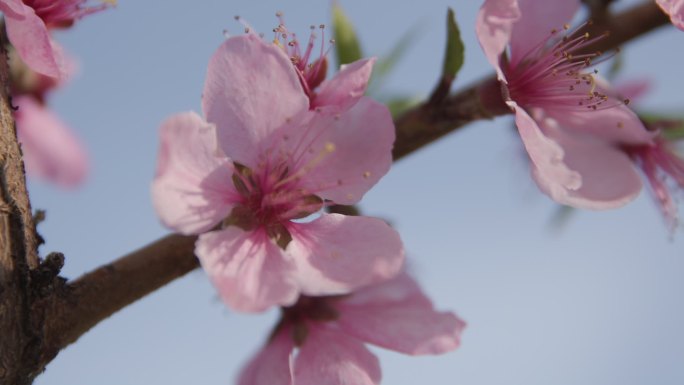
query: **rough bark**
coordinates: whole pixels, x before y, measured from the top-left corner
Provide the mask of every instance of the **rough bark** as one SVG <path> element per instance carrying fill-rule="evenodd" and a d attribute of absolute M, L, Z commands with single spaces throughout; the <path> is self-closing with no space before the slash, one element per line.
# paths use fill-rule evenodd
<path fill-rule="evenodd" d="M 0 384 L 29 384 L 37 373 L 35 364 L 40 348 L 40 336 L 33 327 L 33 313 L 31 307 L 32 296 L 30 271 L 38 266 L 35 229 L 31 214 L 31 209 L 26 189 L 21 150 L 16 139 L 16 134 L 9 97 L 7 56 L 5 50 L 0 46 L 0 108 Z"/>

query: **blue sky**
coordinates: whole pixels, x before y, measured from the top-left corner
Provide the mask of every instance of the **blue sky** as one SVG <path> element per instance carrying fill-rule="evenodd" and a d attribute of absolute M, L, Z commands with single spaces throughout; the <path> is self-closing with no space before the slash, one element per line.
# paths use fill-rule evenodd
<path fill-rule="evenodd" d="M 684 284 L 683 236 L 681 229 L 671 238 L 646 189 L 635 202 L 622 209 L 608 212 L 575 211 L 561 229 L 550 225 L 557 206 L 537 190 L 531 179 L 510 117 L 477 123 L 400 161 L 363 200 L 363 212 L 390 220 L 402 234 L 414 273 L 440 309 L 453 310 L 468 322 L 460 350 L 438 357 L 408 357 L 375 348 L 381 359 L 385 385 L 412 385 L 418 383 L 479 385 L 492 384 L 558 385 L 585 384 L 680 384 L 684 382 L 684 313 L 680 302 Z M 158 222 L 151 205 L 149 187 L 155 165 L 158 124 L 172 113 L 200 109 L 200 97 L 208 59 L 224 38 L 223 29 L 238 35 L 243 29 L 232 17 L 239 14 L 260 31 L 270 31 L 276 24 L 275 11 L 284 11 L 289 28 L 305 35 L 310 24 L 330 23 L 330 2 L 305 0 L 295 2 L 206 0 L 199 2 L 174 0 L 122 1 L 116 9 L 89 17 L 56 39 L 80 61 L 81 73 L 49 99 L 52 106 L 82 137 L 92 157 L 92 173 L 82 189 L 67 192 L 34 180 L 29 183 L 33 207 L 47 209 L 47 220 L 39 229 L 47 241 L 41 252 L 63 251 L 67 258 L 64 275 L 74 278 L 168 233 Z M 278 313 L 274 310 L 261 315 L 236 314 L 221 304 L 202 272 L 198 270 L 110 317 L 61 353 L 36 384 L 230 384 L 247 357 L 263 342 Z M 417 26 L 415 43 L 386 83 L 386 93 L 425 96 L 433 86 L 441 67 L 447 7 L 454 7 L 466 47 L 466 63 L 456 82 L 456 89 L 491 73 L 472 31 L 480 1 L 427 0 L 413 6 L 389 0 L 362 1 L 338 0 L 356 25 L 367 55 L 383 55 L 407 29 Z M 684 33 L 669 27 L 625 46 L 623 79 L 646 76 L 654 81 L 653 92 L 640 104 L 643 108 L 677 112 L 682 109 L 680 68 Z"/>

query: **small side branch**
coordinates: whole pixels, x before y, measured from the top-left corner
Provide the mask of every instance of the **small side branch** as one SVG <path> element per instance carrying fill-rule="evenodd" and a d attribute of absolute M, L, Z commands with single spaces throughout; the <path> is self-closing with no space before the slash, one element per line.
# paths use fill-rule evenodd
<path fill-rule="evenodd" d="M 53 359 L 62 348 L 74 342 L 91 328 L 117 311 L 178 278 L 197 268 L 199 264 L 193 253 L 196 236 L 170 235 L 156 241 L 113 262 L 88 273 L 58 289 L 53 295 L 36 305 L 45 310 L 45 319 L 50 321 L 44 325 L 43 352 L 42 360 L 46 363 Z"/>

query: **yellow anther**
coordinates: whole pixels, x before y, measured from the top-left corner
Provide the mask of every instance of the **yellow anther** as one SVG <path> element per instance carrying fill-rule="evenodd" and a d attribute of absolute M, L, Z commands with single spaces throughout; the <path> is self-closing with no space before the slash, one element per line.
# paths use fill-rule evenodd
<path fill-rule="evenodd" d="M 327 142 L 324 147 L 326 152 L 330 153 L 334 152 L 336 148 L 335 144 L 331 142 Z"/>
<path fill-rule="evenodd" d="M 371 172 L 369 171 L 367 171 L 363 173 L 363 177 L 365 178 L 369 178 L 371 174 Z"/>

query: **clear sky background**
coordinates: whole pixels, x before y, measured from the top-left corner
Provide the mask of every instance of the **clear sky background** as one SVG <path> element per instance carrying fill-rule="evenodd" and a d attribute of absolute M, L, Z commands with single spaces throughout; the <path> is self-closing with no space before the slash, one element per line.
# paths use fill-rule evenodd
<path fill-rule="evenodd" d="M 390 220 L 402 234 L 414 273 L 439 309 L 453 310 L 468 322 L 460 350 L 438 357 L 409 357 L 375 348 L 383 367 L 383 385 L 445 384 L 606 385 L 684 384 L 684 317 L 682 295 L 684 287 L 684 232 L 680 229 L 671 238 L 647 190 L 633 203 L 622 209 L 608 212 L 575 211 L 562 227 L 550 225 L 558 207 L 537 190 L 531 179 L 510 117 L 476 123 L 400 161 L 363 200 L 363 212 Z M 207 61 L 223 39 L 224 28 L 238 35 L 243 28 L 232 19 L 240 14 L 258 30 L 268 32 L 276 25 L 275 11 L 284 10 L 289 29 L 305 34 L 311 24 L 330 23 L 329 1 L 169 0 L 121 1 L 117 8 L 87 18 L 56 38 L 80 61 L 81 73 L 49 99 L 51 106 L 81 135 L 91 154 L 92 173 L 82 188 L 67 192 L 34 180 L 29 183 L 33 207 L 47 209 L 47 220 L 38 228 L 47 241 L 41 252 L 62 251 L 68 259 L 63 273 L 72 279 L 169 233 L 159 224 L 151 205 L 149 188 L 156 161 L 158 124 L 169 115 L 188 110 L 199 111 Z M 260 315 L 236 314 L 222 305 L 201 270 L 197 270 L 107 319 L 60 354 L 35 383 L 42 385 L 231 384 L 243 362 L 261 345 L 277 316 L 276 310 Z M 491 73 L 474 35 L 474 22 L 480 0 L 427 0 L 416 2 L 339 0 L 358 29 L 366 55 L 383 55 L 407 29 L 417 25 L 416 41 L 383 89 L 390 94 L 425 96 L 433 86 L 440 70 L 445 40 L 446 7 L 454 7 L 466 46 L 466 62 L 454 89 Z M 644 108 L 678 112 L 683 106 L 681 75 L 684 32 L 666 28 L 624 46 L 624 78 L 647 77 L 653 80 L 653 91 L 640 105 Z"/>

